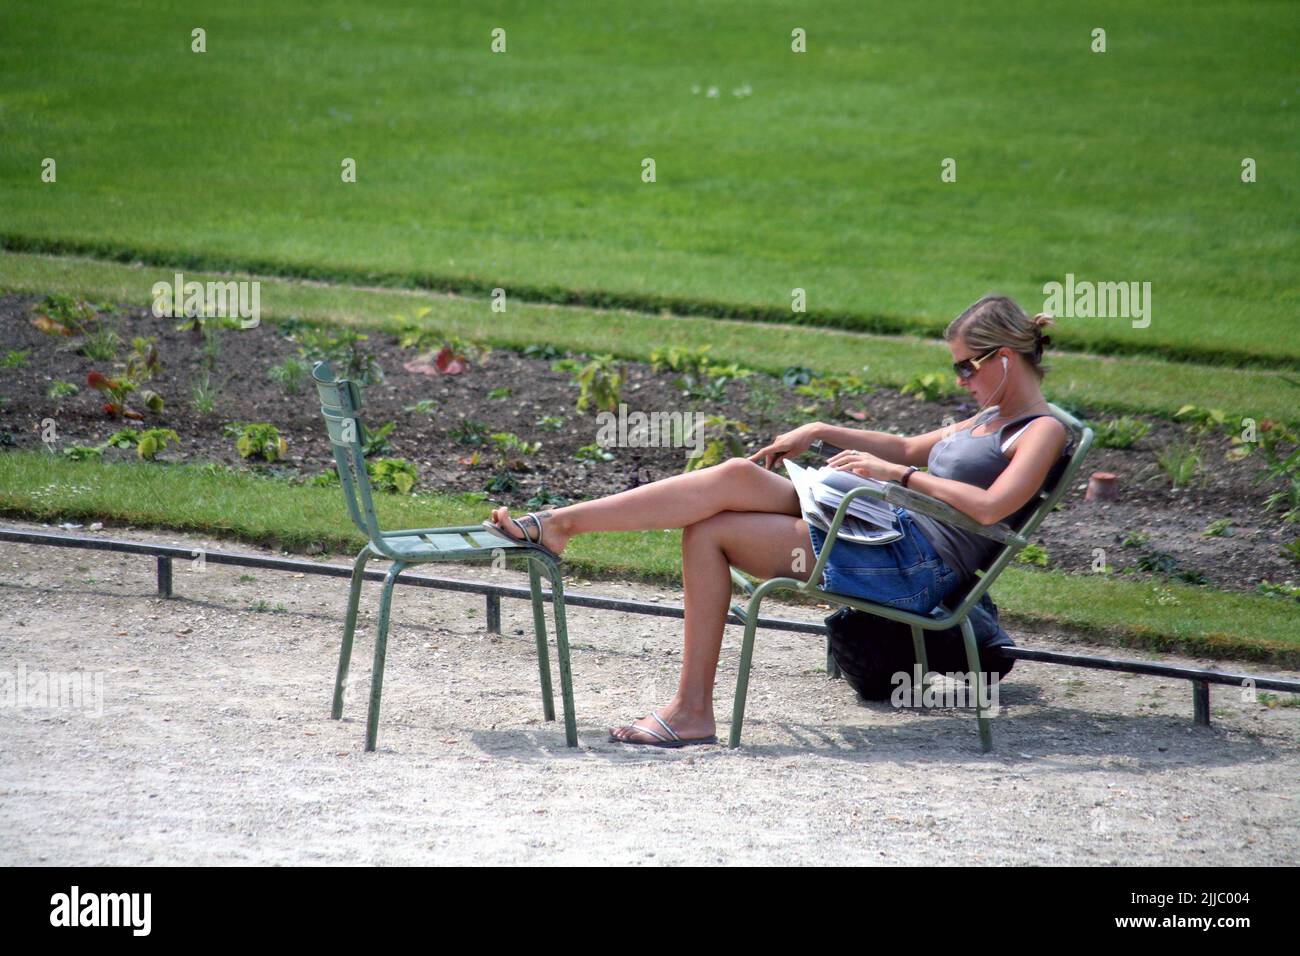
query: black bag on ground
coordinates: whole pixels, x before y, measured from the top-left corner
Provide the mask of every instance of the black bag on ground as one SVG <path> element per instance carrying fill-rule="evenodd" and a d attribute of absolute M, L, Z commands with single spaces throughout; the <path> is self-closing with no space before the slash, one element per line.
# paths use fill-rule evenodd
<path fill-rule="evenodd" d="M 912 676 L 917 663 L 910 625 L 847 607 L 842 607 L 824 619 L 828 629 L 832 655 L 846 681 L 866 700 L 888 700 L 898 685 L 893 676 L 901 671 Z M 923 631 L 929 671 L 941 673 L 966 673 L 970 671 L 960 628 Z M 990 676 L 997 672 L 999 681 L 1011 670 L 1015 659 L 1003 655 L 997 646 L 978 646 L 982 669 Z"/>

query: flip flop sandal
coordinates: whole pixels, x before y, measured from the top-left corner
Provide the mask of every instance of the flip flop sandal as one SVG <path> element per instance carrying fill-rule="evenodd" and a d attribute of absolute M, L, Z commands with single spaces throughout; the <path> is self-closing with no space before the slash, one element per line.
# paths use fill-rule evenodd
<path fill-rule="evenodd" d="M 529 513 L 523 516 L 524 520 L 531 519 L 536 527 L 536 538 L 530 536 L 527 528 L 517 519 L 511 516 L 511 520 L 519 530 L 523 538 L 516 538 L 509 535 L 498 525 L 489 519 L 483 521 L 482 525 L 487 531 L 516 545 L 520 545 L 540 551 L 557 563 L 561 563 L 563 559 L 541 543 L 542 529 L 540 520 L 536 513 Z"/>
<path fill-rule="evenodd" d="M 656 712 L 652 711 L 651 715 L 670 736 L 666 737 L 653 729 L 628 725 L 627 729 L 657 737 L 656 741 L 640 741 L 623 739 L 610 734 L 609 741 L 638 746 L 649 746 L 667 748 L 674 748 L 702 744 L 714 744 L 718 743 L 716 735 L 712 735 L 702 738 L 694 738 L 688 739 L 680 737 Z"/>

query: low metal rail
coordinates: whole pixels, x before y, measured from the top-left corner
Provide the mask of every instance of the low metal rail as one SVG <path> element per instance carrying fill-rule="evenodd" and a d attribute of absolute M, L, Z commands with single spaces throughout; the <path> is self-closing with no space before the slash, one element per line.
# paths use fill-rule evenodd
<path fill-rule="evenodd" d="M 352 567 L 260 555 L 9 528 L 0 528 L 0 540 L 19 543 L 144 555 L 155 557 L 158 595 L 165 598 L 173 597 L 173 560 L 201 560 L 205 563 L 350 578 Z M 1216 684 L 1300 694 L 1300 680 L 1206 670 L 1144 661 L 1112 659 L 1015 646 L 1001 649 L 1000 653 L 1014 659 L 1094 669 L 1109 670 L 1186 680 L 1192 683 L 1194 722 L 1207 727 L 1210 723 L 1209 685 Z M 485 595 L 487 632 L 500 634 L 500 598 L 531 600 L 531 592 L 526 587 L 405 574 L 396 579 L 398 584 Z M 565 606 L 605 609 L 664 617 L 683 618 L 684 610 L 681 606 L 581 594 L 565 590 Z M 759 627 L 826 636 L 825 624 L 759 617 Z M 383 581 L 386 571 L 368 568 L 364 573 L 367 580 Z M 745 623 L 734 611 L 727 617 L 728 623 Z"/>

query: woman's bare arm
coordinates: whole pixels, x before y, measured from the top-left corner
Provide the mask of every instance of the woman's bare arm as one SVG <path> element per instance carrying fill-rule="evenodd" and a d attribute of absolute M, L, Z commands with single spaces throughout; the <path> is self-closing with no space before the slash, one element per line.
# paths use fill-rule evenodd
<path fill-rule="evenodd" d="M 885 432 L 850 428 L 818 422 L 813 425 L 812 432 L 815 438 L 842 449 L 865 451 L 885 460 L 905 465 L 905 458 L 907 437 Z"/>
<path fill-rule="evenodd" d="M 946 502 L 984 525 L 992 525 L 1013 514 L 1028 502 L 1041 487 L 1051 468 L 1059 458 L 1068 439 L 1066 428 L 1057 418 L 1045 416 L 1032 422 L 1025 430 L 1014 446 L 1010 462 L 988 489 L 983 489 L 974 484 L 935 476 L 925 472 L 915 472 L 908 481 L 908 488 Z M 877 475 L 885 480 L 896 479 L 897 475 Z"/>
<path fill-rule="evenodd" d="M 965 420 L 924 434 L 912 436 L 900 436 L 885 432 L 847 428 L 818 422 L 812 427 L 815 437 L 837 447 L 849 450 L 866 451 L 886 461 L 905 466 L 926 467 L 930 452 L 939 440 L 974 423 L 976 415 Z"/>

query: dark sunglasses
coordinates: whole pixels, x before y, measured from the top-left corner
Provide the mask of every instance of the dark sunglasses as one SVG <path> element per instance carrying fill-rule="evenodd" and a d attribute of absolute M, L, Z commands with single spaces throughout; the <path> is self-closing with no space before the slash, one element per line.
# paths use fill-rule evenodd
<path fill-rule="evenodd" d="M 984 355 L 978 358 L 969 358 L 953 363 L 953 369 L 957 376 L 963 380 L 968 380 L 973 376 L 982 364 L 992 356 L 997 353 L 998 349 L 996 348 Z"/>

